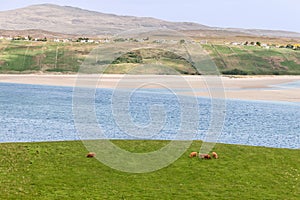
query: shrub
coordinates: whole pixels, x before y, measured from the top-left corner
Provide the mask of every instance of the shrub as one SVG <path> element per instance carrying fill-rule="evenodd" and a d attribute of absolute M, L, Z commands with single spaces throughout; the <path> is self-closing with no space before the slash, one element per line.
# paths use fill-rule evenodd
<path fill-rule="evenodd" d="M 229 75 L 247 75 L 249 74 L 245 71 L 241 70 L 234 68 L 236 69 L 230 70 L 222 71 L 222 74 Z"/>

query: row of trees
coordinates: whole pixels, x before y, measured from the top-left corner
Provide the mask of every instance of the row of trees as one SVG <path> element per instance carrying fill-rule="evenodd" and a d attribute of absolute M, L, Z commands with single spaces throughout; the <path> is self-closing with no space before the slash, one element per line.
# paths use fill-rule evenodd
<path fill-rule="evenodd" d="M 261 42 L 249 42 L 247 41 L 243 44 L 247 46 L 248 45 L 252 45 L 253 46 L 258 45 L 256 46 L 261 46 Z"/>
<path fill-rule="evenodd" d="M 284 47 L 280 47 L 282 48 L 286 48 L 296 50 L 300 50 L 300 45 L 295 45 L 289 44 Z"/>
<path fill-rule="evenodd" d="M 278 47 L 280 48 L 284 48 L 296 50 L 300 50 L 300 44 L 298 45 L 286 44 L 288 45 L 282 45 Z M 254 46 L 262 46 L 261 42 L 250 42 L 246 41 L 244 44 L 245 46 L 249 45 Z M 275 43 L 274 45 L 270 45 L 272 46 L 276 46 Z"/>
<path fill-rule="evenodd" d="M 85 37 L 81 37 L 77 39 L 76 42 L 80 42 L 83 41 L 88 42 L 89 40 L 89 38 Z"/>

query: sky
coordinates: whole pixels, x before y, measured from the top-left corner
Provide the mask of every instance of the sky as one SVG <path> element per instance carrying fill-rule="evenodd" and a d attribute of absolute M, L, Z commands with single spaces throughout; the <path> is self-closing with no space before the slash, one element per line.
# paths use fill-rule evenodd
<path fill-rule="evenodd" d="M 300 0 L 84 0 L 86 1 L 72 0 L 12 0 L 8 1 L 2 1 L 0 11 L 10 10 L 36 4 L 50 3 L 60 5 L 72 6 L 90 10 L 121 15 L 141 16 L 146 17 L 152 17 L 170 21 L 179 21 L 194 22 L 215 27 L 248 28 L 282 30 L 300 32 L 300 24 L 299 20 L 300 6 Z"/>

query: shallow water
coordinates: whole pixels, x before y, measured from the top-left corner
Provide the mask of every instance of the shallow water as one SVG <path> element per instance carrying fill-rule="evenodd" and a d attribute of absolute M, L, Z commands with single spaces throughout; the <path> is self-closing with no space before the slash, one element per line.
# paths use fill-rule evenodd
<path fill-rule="evenodd" d="M 292 81 L 292 82 L 281 84 L 276 85 L 272 85 L 273 88 L 287 89 L 291 89 L 300 88 L 300 81 Z"/>
<path fill-rule="evenodd" d="M 18 142 L 51 141 L 80 140 L 75 127 L 72 109 L 72 102 L 73 88 L 69 87 L 64 87 L 29 85 L 0 83 L 0 142 Z M 152 123 L 151 120 L 156 119 L 153 125 L 164 122 L 161 128 L 157 130 L 155 134 L 144 138 L 149 139 L 174 139 L 178 131 L 183 127 L 188 132 L 189 122 L 192 128 L 195 124 L 192 119 L 182 121 L 181 117 L 185 110 L 190 109 L 199 109 L 199 114 L 196 126 L 198 130 L 196 135 L 192 138 L 188 136 L 180 139 L 204 139 L 208 129 L 210 128 L 210 121 L 214 115 L 211 111 L 212 105 L 212 100 L 205 98 L 197 98 L 198 104 L 180 104 L 178 97 L 165 91 L 161 91 L 157 89 L 144 89 L 133 94 L 130 98 L 129 104 L 126 100 L 112 98 L 113 91 L 108 89 L 98 89 L 95 95 L 95 111 L 99 125 L 106 138 L 113 139 L 143 139 L 127 132 L 133 128 L 128 125 L 128 119 L 121 117 L 117 122 L 114 117 L 123 112 L 122 101 L 125 106 L 129 105 L 128 110 L 124 113 L 130 113 L 129 118 L 141 129 Z M 218 138 L 218 142 L 233 144 L 239 144 L 285 148 L 300 148 L 300 105 L 296 103 L 257 101 L 226 100 L 226 114 L 223 128 L 221 134 Z M 152 117 L 149 111 L 154 106 L 160 106 L 154 109 Z M 161 117 L 162 113 L 162 109 L 166 115 Z M 188 99 L 192 97 L 184 97 Z"/>

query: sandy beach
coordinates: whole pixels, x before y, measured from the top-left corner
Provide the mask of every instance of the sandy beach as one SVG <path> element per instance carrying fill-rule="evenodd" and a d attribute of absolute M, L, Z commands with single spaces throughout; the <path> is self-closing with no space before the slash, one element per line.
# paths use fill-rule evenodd
<path fill-rule="evenodd" d="M 86 86 L 101 88 L 153 88 L 180 89 L 180 94 L 190 95 L 194 94 L 198 96 L 228 98 L 233 99 L 256 100 L 279 101 L 296 102 L 300 102 L 300 87 L 288 88 L 277 87 L 276 85 L 290 83 L 297 81 L 300 81 L 300 76 L 258 76 L 230 77 L 224 76 L 220 77 L 212 76 L 175 76 L 153 75 L 80 75 L 56 75 L 44 74 L 40 75 L 34 74 L 22 75 L 2 74 L 0 77 L 0 82 L 5 83 L 33 84 L 59 86 L 70 86 L 70 87 L 87 85 Z M 191 92 L 191 87 L 195 92 Z"/>

